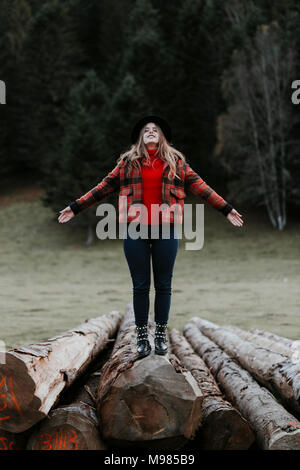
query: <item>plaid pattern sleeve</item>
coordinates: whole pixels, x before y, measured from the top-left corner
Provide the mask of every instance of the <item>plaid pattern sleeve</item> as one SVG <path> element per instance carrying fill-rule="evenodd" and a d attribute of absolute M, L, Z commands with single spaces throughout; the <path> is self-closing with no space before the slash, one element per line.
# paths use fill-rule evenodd
<path fill-rule="evenodd" d="M 108 195 L 116 191 L 120 188 L 120 166 L 118 163 L 114 168 L 100 183 L 78 199 L 77 199 L 70 204 L 71 209 L 75 215 L 82 211 L 91 207 L 100 201 Z"/>
<path fill-rule="evenodd" d="M 188 191 L 197 196 L 200 196 L 215 208 L 221 212 L 222 212 L 226 217 L 233 207 L 228 203 L 209 186 L 205 182 L 190 166 L 186 161 L 185 166 L 185 184 Z"/>

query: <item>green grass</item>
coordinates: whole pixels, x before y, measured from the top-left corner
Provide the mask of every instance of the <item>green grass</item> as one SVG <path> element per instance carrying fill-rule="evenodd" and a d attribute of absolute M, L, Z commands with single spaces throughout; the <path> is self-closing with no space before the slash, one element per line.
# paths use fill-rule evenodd
<path fill-rule="evenodd" d="M 66 224 L 58 224 L 52 212 L 39 201 L 33 203 L 18 202 L 8 207 L 0 207 L 1 303 L 1 330 L 0 339 L 5 341 L 8 348 L 44 340 L 75 326 L 89 318 L 105 314 L 113 310 L 125 311 L 126 304 L 132 300 L 132 283 L 121 240 L 97 240 L 90 248 L 85 245 L 85 234 L 73 229 L 77 226 L 77 218 Z M 282 232 L 273 230 L 264 211 L 259 213 L 239 210 L 243 215 L 245 225 L 241 228 L 231 225 L 222 214 L 205 204 L 205 240 L 203 248 L 197 251 L 185 251 L 185 241 L 181 240 L 174 271 L 172 287 L 173 291 L 169 325 L 181 330 L 191 317 L 196 315 L 222 325 L 235 325 L 245 329 L 260 328 L 294 339 L 299 339 L 300 280 L 299 257 L 300 235 L 300 223 L 293 222 Z M 153 318 L 154 292 L 152 275 L 150 314 Z"/>

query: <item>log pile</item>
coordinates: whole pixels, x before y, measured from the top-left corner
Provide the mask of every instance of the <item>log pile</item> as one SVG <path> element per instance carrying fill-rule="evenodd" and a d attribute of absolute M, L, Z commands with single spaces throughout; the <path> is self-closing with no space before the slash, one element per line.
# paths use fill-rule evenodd
<path fill-rule="evenodd" d="M 275 450 L 300 449 L 300 430 L 294 424 L 297 419 L 285 409 L 265 387 L 260 386 L 247 370 L 237 363 L 234 357 L 227 353 L 215 342 L 210 339 L 198 329 L 198 324 L 202 324 L 200 318 L 195 318 L 191 322 L 186 325 L 184 329 L 184 335 L 193 347 L 194 350 L 203 358 L 228 399 L 241 413 L 247 420 L 255 432 L 259 447 L 265 450 Z"/>
<path fill-rule="evenodd" d="M 242 338 L 238 335 L 225 328 L 198 317 L 191 318 L 202 332 L 219 346 L 231 357 L 236 359 L 242 367 L 248 371 L 259 383 L 269 389 L 288 409 L 293 411 L 298 417 L 300 414 L 300 404 L 299 400 L 300 394 L 300 361 L 294 361 L 289 357 L 282 353 L 276 352 L 270 349 L 264 348 Z"/>
<path fill-rule="evenodd" d="M 300 450 L 300 351 L 299 342 L 261 330 L 246 331 L 233 326 L 220 326 L 199 317 L 192 317 L 181 333 L 174 328 L 168 331 L 169 353 L 163 357 L 154 354 L 154 323 L 149 319 L 149 337 L 152 350 L 150 355 L 141 359 L 137 356 L 133 304 L 129 303 L 124 316 L 116 311 L 88 320 L 79 326 L 46 341 L 8 351 L 0 364 L 0 450 L 26 449 L 31 450 L 115 450 L 126 448 L 185 450 L 249 450 L 253 449 L 276 450 Z"/>
<path fill-rule="evenodd" d="M 3 448 L 20 448 L 20 432 L 26 436 L 29 429 L 33 431 L 35 424 L 46 418 L 48 421 L 48 412 L 55 407 L 63 393 L 67 389 L 81 377 L 92 363 L 113 339 L 117 332 L 122 316 L 119 312 L 114 311 L 109 314 L 90 319 L 77 327 L 41 343 L 11 350 L 5 353 L 5 358 L 0 365 L 0 443 L 4 441 Z"/>
<path fill-rule="evenodd" d="M 255 439 L 255 437 L 249 424 L 237 409 L 228 402 L 220 390 L 214 378 L 206 364 L 196 352 L 186 338 L 180 334 L 178 330 L 172 329 L 170 337 L 173 352 L 180 360 L 191 372 L 198 384 L 203 394 L 204 398 L 202 406 L 203 417 L 197 440 L 199 441 L 199 447 L 204 450 L 244 450 L 249 448 Z"/>

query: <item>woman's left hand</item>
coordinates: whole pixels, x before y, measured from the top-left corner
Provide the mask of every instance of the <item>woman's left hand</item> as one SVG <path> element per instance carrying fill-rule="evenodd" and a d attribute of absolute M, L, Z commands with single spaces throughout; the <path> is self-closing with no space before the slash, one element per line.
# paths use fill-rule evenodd
<path fill-rule="evenodd" d="M 226 218 L 234 225 L 238 226 L 242 226 L 243 224 L 242 215 L 238 213 L 235 209 L 233 209 L 227 214 Z"/>

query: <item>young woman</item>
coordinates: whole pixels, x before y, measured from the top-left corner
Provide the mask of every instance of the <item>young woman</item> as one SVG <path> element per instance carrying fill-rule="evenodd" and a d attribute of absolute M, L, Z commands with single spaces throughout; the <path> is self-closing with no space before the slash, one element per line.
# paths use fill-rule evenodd
<path fill-rule="evenodd" d="M 160 117 L 151 115 L 143 118 L 136 123 L 131 134 L 132 147 L 120 156 L 115 167 L 99 184 L 61 211 L 58 219 L 60 223 L 67 222 L 80 212 L 96 204 L 110 193 L 119 190 L 119 222 L 125 222 L 123 245 L 125 256 L 129 267 L 133 285 L 133 303 L 137 336 L 137 351 L 140 357 L 145 357 L 152 351 L 148 338 L 148 330 L 149 299 L 152 259 L 155 294 L 154 308 L 156 328 L 155 333 L 155 353 L 163 355 L 168 351 L 166 336 L 166 330 L 171 302 L 171 284 L 178 247 L 176 224 L 182 224 L 185 190 L 204 199 L 216 209 L 223 213 L 232 224 L 238 226 L 243 226 L 242 216 L 228 203 L 203 181 L 201 177 L 190 167 L 183 154 L 174 148 L 170 143 L 172 139 L 171 130 L 167 122 Z M 129 228 L 132 223 L 142 235 L 134 238 Z M 163 236 L 162 230 L 165 225 L 170 225 L 169 237 Z M 133 203 L 139 203 L 138 215 Z M 177 210 L 170 210 L 170 207 L 177 207 Z M 124 206 L 124 195 L 126 202 Z"/>

